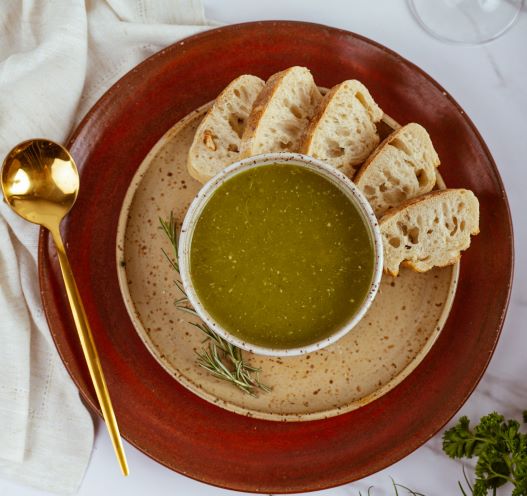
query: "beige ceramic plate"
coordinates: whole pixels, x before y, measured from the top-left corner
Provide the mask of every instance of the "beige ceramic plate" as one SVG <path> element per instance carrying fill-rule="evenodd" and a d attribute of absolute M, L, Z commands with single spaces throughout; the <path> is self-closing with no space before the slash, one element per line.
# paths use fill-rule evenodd
<path fill-rule="evenodd" d="M 186 158 L 195 130 L 207 109 L 207 104 L 181 120 L 159 140 L 140 166 L 129 188 L 121 211 L 117 236 L 117 253 L 120 288 L 127 308 L 136 330 L 150 352 L 169 374 L 197 395 L 230 411 L 263 419 L 286 421 L 312 420 L 330 417 L 359 408 L 391 390 L 416 368 L 428 352 L 437 338 L 448 315 L 456 288 L 459 266 L 436 269 L 422 275 L 403 269 L 397 279 L 384 275 L 376 300 L 362 321 L 346 336 L 328 348 L 303 356 L 279 358 L 245 354 L 252 364 L 262 369 L 260 380 L 273 388 L 271 392 L 252 397 L 239 391 L 231 385 L 214 378 L 196 364 L 196 351 L 203 348 L 203 335 L 188 323 L 189 315 L 175 308 L 174 302 L 180 296 L 174 283 L 175 275 L 162 254 L 162 249 L 170 251 L 170 245 L 159 228 L 159 217 L 167 218 L 173 210 L 180 226 L 188 206 L 201 185 L 189 176 L 186 169 Z"/>

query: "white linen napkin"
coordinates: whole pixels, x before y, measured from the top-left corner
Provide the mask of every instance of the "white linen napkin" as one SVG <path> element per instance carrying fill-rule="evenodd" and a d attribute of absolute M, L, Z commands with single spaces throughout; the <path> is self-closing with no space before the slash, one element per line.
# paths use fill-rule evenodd
<path fill-rule="evenodd" d="M 143 59 L 171 43 L 207 28 L 200 0 L 7 0 L 3 0 L 0 14 L 0 160 L 15 145 L 24 139 L 44 137 L 63 143 L 76 124 L 99 97 L 120 77 Z M 89 460 L 93 442 L 93 423 L 61 361 L 52 342 L 40 301 L 37 274 L 38 227 L 21 220 L 1 201 L 0 215 L 0 476 L 60 494 L 71 494 L 77 490 Z"/>

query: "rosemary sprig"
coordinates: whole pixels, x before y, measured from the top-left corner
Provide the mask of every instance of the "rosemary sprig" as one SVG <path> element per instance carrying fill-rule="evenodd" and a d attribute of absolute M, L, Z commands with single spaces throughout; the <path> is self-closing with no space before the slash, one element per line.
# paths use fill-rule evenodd
<path fill-rule="evenodd" d="M 395 482 L 392 477 L 391 479 L 394 492 L 394 496 L 400 496 L 399 489 L 403 489 L 408 495 L 413 496 L 427 496 L 422 493 L 417 492 L 401 484 Z M 367 492 L 364 496 L 374 496 L 374 487 L 370 486 L 367 491 Z M 358 491 L 358 496 L 363 496 L 362 492 Z"/>
<path fill-rule="evenodd" d="M 425 496 L 423 493 L 417 492 L 401 484 L 395 482 L 392 477 L 391 481 L 395 492 L 395 496 L 399 496 L 399 492 L 398 489 L 400 488 L 406 490 L 409 495 L 414 496 Z"/>
<path fill-rule="evenodd" d="M 228 382 L 247 394 L 256 396 L 257 391 L 269 392 L 271 388 L 260 382 L 259 377 L 260 369 L 252 366 L 244 360 L 242 350 L 228 342 L 216 333 L 207 325 L 203 322 L 188 322 L 203 333 L 208 344 L 207 348 L 201 351 L 197 351 L 197 361 L 198 365 L 211 373 L 214 377 Z M 173 252 L 171 256 L 164 248 L 162 251 L 169 264 L 179 277 L 180 271 L 178 253 L 178 244 L 177 225 L 172 211 L 168 220 L 159 219 L 160 227 L 170 242 Z M 182 296 L 174 301 L 177 309 L 199 318 L 194 309 L 190 307 L 190 303 L 180 280 L 176 277 L 175 284 Z"/>
<path fill-rule="evenodd" d="M 179 276 L 180 273 L 178 251 L 178 240 L 176 224 L 173 212 L 171 212 L 168 221 L 159 218 L 161 228 L 169 240 L 173 250 L 173 256 L 171 257 L 163 247 L 162 249 L 163 253 L 170 265 Z M 175 279 L 176 286 L 183 296 L 183 297 L 175 301 L 178 308 L 185 302 L 189 302 L 185 291 L 181 283 L 178 279 Z"/>

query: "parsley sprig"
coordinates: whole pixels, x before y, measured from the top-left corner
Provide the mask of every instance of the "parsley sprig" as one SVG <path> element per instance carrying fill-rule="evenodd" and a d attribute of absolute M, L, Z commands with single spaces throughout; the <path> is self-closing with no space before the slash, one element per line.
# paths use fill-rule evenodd
<path fill-rule="evenodd" d="M 527 496 L 527 434 L 520 432 L 520 423 L 514 420 L 505 420 L 504 416 L 494 412 L 481 418 L 479 424 L 471 429 L 469 419 L 465 416 L 461 417 L 456 425 L 443 434 L 443 451 L 452 458 L 477 458 L 475 473 L 476 478 L 473 486 L 469 484 L 466 478 L 469 489 L 474 496 L 486 496 L 490 491 L 496 495 L 496 489 L 509 482 L 513 487 L 512 496 Z M 527 410 L 523 415 L 523 420 L 527 423 Z M 459 483 L 462 493 L 466 495 L 463 486 Z"/>

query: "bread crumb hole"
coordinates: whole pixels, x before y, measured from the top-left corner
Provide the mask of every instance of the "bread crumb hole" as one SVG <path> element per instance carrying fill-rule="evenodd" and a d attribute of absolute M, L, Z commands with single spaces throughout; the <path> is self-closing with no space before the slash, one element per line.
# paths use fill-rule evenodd
<path fill-rule="evenodd" d="M 463 210 L 465 206 L 464 202 L 460 202 L 458 205 L 457 209 L 458 213 L 461 213 Z"/>
<path fill-rule="evenodd" d="M 291 148 L 292 144 L 292 142 L 290 141 L 286 142 L 280 141 L 279 145 L 282 150 L 287 150 Z"/>
<path fill-rule="evenodd" d="M 234 92 L 235 96 L 239 98 L 240 96 L 240 91 L 237 89 L 235 89 Z"/>
<path fill-rule="evenodd" d="M 299 131 L 298 124 L 299 123 L 292 122 L 288 122 L 283 125 L 283 132 L 284 130 L 287 135 L 297 135 Z"/>
<path fill-rule="evenodd" d="M 228 151 L 239 153 L 239 149 L 237 145 L 232 143 L 228 145 Z"/>
<path fill-rule="evenodd" d="M 414 227 L 408 231 L 408 236 L 411 243 L 415 245 L 419 243 L 419 235 L 420 231 L 418 227 Z"/>
<path fill-rule="evenodd" d="M 291 112 L 297 119 L 302 119 L 303 116 L 301 111 L 297 105 L 293 105 L 289 107 Z"/>
<path fill-rule="evenodd" d="M 382 183 L 379 188 L 380 191 L 382 192 L 386 192 L 388 188 L 385 183 Z"/>
<path fill-rule="evenodd" d="M 425 173 L 424 169 L 419 169 L 418 171 L 417 169 L 416 175 L 417 181 L 418 179 L 419 186 L 423 187 L 426 183 L 427 178 Z"/>
<path fill-rule="evenodd" d="M 217 137 L 209 130 L 205 130 L 203 134 L 203 142 L 206 147 L 210 150 L 215 152 L 217 148 L 215 140 Z"/>
<path fill-rule="evenodd" d="M 334 148 L 330 149 L 329 155 L 331 158 L 335 158 L 343 156 L 345 151 L 344 148 L 338 147 L 339 148 Z"/>
<path fill-rule="evenodd" d="M 404 236 L 406 236 L 408 233 L 408 229 L 406 225 L 400 222 L 398 222 L 397 225 Z"/>
<path fill-rule="evenodd" d="M 406 144 L 400 139 L 399 138 L 395 138 L 394 140 L 393 138 L 389 144 L 399 150 L 410 156 L 412 155 L 412 150 L 410 150 Z"/>
<path fill-rule="evenodd" d="M 405 200 L 406 196 L 403 192 L 398 190 L 393 190 L 395 191 L 389 191 L 384 195 L 383 196 L 385 200 L 395 205 L 399 204 L 403 201 Z"/>
<path fill-rule="evenodd" d="M 400 238 L 393 237 L 389 239 L 389 244 L 395 248 L 397 248 L 400 246 L 401 242 Z"/>
<path fill-rule="evenodd" d="M 357 92 L 356 92 L 354 96 L 359 101 L 362 106 L 366 111 L 370 112 L 370 107 L 364 95 L 359 91 Z"/>
<path fill-rule="evenodd" d="M 375 188 L 369 185 L 366 185 L 364 188 L 364 192 L 368 195 L 372 195 L 375 194 Z"/>
<path fill-rule="evenodd" d="M 453 236 L 455 235 L 458 229 L 458 218 L 455 216 L 453 216 L 453 227 L 450 231 L 450 235 Z"/>
<path fill-rule="evenodd" d="M 434 219 L 434 223 L 437 224 L 439 224 L 439 218 L 436 216 Z"/>
<path fill-rule="evenodd" d="M 228 122 L 233 131 L 237 134 L 240 139 L 241 139 L 245 126 L 245 119 L 242 117 L 236 114 L 231 114 L 230 113 Z"/>
<path fill-rule="evenodd" d="M 327 142 L 328 152 L 328 156 L 331 158 L 335 158 L 343 156 L 345 152 L 344 148 L 341 147 L 337 141 L 330 139 Z"/>
<path fill-rule="evenodd" d="M 465 230 L 466 224 L 465 220 L 462 220 L 460 224 L 460 230 L 463 231 Z"/>

